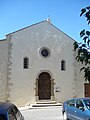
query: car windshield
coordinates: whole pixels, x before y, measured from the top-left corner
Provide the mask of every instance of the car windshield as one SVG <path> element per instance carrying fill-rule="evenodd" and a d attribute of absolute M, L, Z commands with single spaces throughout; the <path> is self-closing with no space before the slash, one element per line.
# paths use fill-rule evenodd
<path fill-rule="evenodd" d="M 1 115 L 0 113 L 0 120 L 6 120 L 4 115 Z"/>
<path fill-rule="evenodd" d="M 90 99 L 86 99 L 88 100 L 84 100 L 84 102 L 87 108 L 90 110 Z"/>

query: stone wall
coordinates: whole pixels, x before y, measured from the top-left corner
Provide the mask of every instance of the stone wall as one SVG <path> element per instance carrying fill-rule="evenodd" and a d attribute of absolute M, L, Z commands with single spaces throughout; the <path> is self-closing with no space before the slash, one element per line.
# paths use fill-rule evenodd
<path fill-rule="evenodd" d="M 6 95 L 7 93 L 7 72 L 8 58 L 8 41 L 4 39 L 5 40 L 0 40 L 0 101 L 6 101 L 7 97 Z"/>

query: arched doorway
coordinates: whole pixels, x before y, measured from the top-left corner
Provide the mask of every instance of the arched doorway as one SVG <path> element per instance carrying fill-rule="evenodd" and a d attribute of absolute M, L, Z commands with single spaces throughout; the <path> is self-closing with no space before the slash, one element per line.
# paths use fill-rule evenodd
<path fill-rule="evenodd" d="M 51 75 L 50 77 L 49 73 L 45 72 L 43 72 L 39 75 L 38 84 L 38 94 L 39 100 L 50 99 L 51 99 Z"/>

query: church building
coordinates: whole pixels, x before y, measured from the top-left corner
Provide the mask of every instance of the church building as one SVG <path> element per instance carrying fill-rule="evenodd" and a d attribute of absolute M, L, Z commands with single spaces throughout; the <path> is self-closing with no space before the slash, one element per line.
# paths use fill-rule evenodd
<path fill-rule="evenodd" d="M 76 53 L 73 49 L 73 43 L 76 41 L 70 37 L 52 24 L 49 20 L 45 20 L 40 22 L 24 28 L 11 33 L 6 35 L 6 39 L 2 40 L 0 40 L 0 101 L 9 101 L 14 103 L 18 105 L 24 105 L 28 103 L 34 103 L 42 101 L 50 101 L 63 102 L 68 99 L 74 97 L 84 97 L 84 80 L 82 72 L 80 72 L 80 63 L 79 63 L 75 60 L 76 54 Z"/>

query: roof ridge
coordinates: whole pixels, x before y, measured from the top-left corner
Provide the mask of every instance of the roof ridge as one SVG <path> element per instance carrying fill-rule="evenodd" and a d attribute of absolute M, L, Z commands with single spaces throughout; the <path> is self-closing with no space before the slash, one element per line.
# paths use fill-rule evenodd
<path fill-rule="evenodd" d="M 7 34 L 6 36 L 7 36 L 14 33 L 22 30 L 33 26 L 39 24 L 43 22 L 47 22 L 50 23 L 46 20 L 45 20 L 38 22 L 27 26 L 17 30 L 13 32 Z"/>

